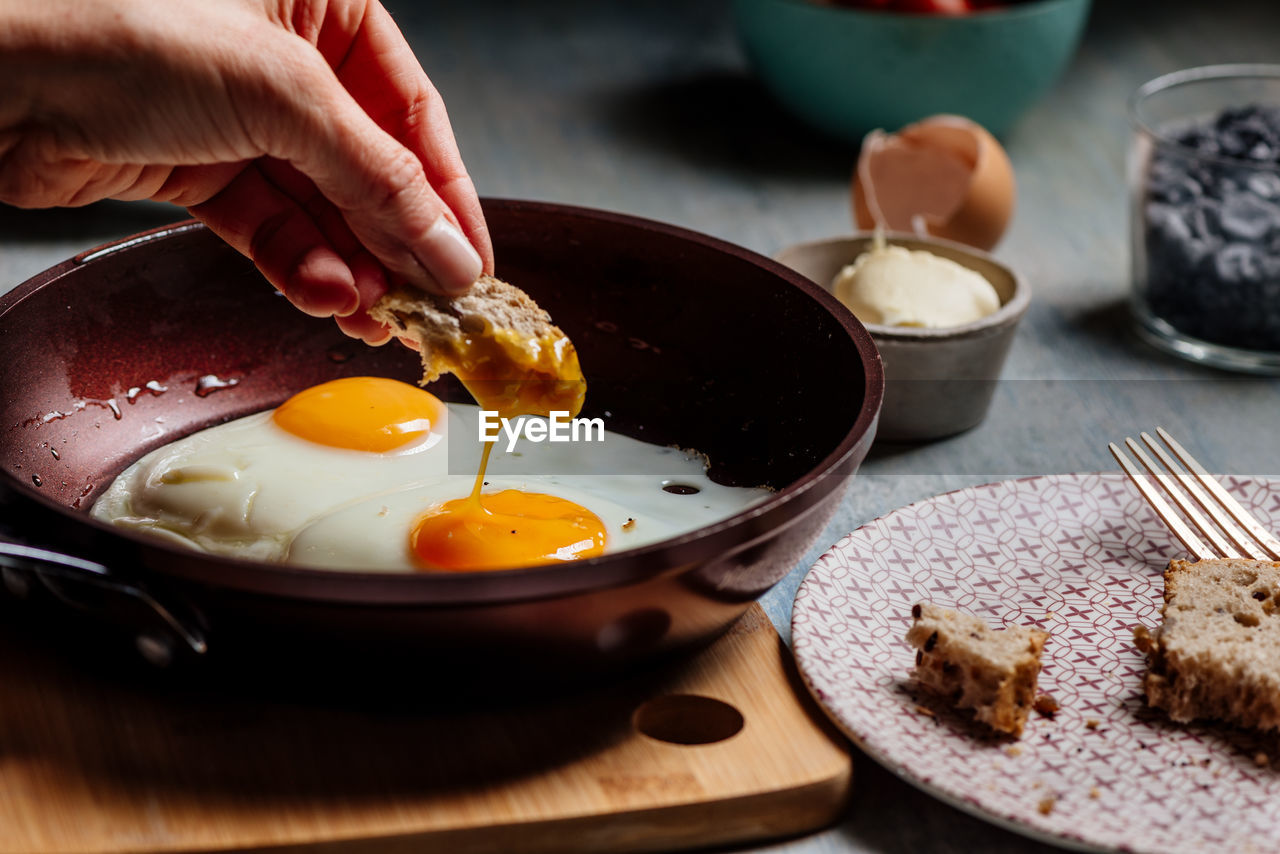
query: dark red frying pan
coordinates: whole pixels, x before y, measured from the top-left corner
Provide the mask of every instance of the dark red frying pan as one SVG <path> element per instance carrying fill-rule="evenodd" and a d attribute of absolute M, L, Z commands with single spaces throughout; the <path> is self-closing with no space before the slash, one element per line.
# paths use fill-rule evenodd
<path fill-rule="evenodd" d="M 605 416 L 611 430 L 708 453 L 717 481 L 777 488 L 770 499 L 724 522 L 651 546 L 567 565 L 475 574 L 380 574 L 310 570 L 207 556 L 120 532 L 91 520 L 85 511 L 115 475 L 142 453 L 187 433 L 278 404 L 303 387 L 344 375 L 380 375 L 416 380 L 417 355 L 398 345 L 373 349 L 344 338 L 332 322 L 305 317 L 267 286 L 251 265 L 198 224 L 181 223 L 87 252 L 37 276 L 0 299 L 0 492 L 9 525 L 23 541 L 73 558 L 8 546 L 3 561 L 11 590 L 46 586 L 71 599 L 129 600 L 152 651 L 175 644 L 229 658 L 246 652 L 303 661 L 353 651 L 529 661 L 554 667 L 605 666 L 708 639 L 721 631 L 789 570 L 818 535 L 871 444 L 884 386 L 880 360 L 867 332 L 823 290 L 770 260 L 706 236 L 642 219 L 552 204 L 491 200 L 485 203 L 501 276 L 530 291 L 574 340 L 588 378 L 587 417 Z M 446 399 L 466 399 L 455 384 L 443 381 L 431 389 Z"/>

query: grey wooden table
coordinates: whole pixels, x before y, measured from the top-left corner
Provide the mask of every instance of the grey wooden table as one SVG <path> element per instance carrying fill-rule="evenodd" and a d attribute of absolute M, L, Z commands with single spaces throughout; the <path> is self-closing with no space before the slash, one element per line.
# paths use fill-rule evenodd
<path fill-rule="evenodd" d="M 1246 0 L 1097 0 L 1085 43 L 1063 82 L 1004 139 L 1020 179 L 1019 207 L 1012 229 L 996 253 L 1033 283 L 1034 296 L 988 420 L 972 432 L 928 446 L 875 447 L 822 539 L 763 604 L 785 634 L 792 599 L 806 568 L 838 537 L 894 507 L 966 485 L 1024 475 L 1114 468 L 1104 443 L 1160 422 L 1180 436 L 1215 470 L 1264 475 L 1280 472 L 1280 443 L 1276 442 L 1277 381 L 1222 374 L 1167 358 L 1139 343 L 1130 333 L 1124 302 L 1129 284 L 1124 159 L 1128 130 L 1125 99 L 1141 81 L 1180 67 L 1228 61 L 1280 61 L 1280 5 Z M 856 153 L 853 147 L 819 138 L 778 108 L 751 77 L 734 37 L 725 0 L 598 2 L 591 0 L 470 0 L 466 4 L 389 0 L 389 5 L 446 101 L 465 159 L 482 195 L 551 200 L 628 212 L 700 230 L 770 255 L 787 244 L 851 231 L 847 182 Z M 854 802 L 841 825 L 810 837 L 757 849 L 778 852 L 990 852 L 1052 850 L 941 805 L 858 755 Z M 31 212 L 0 208 L 0 292 L 86 247 L 179 218 L 182 212 L 164 205 L 105 203 L 80 210 Z"/>

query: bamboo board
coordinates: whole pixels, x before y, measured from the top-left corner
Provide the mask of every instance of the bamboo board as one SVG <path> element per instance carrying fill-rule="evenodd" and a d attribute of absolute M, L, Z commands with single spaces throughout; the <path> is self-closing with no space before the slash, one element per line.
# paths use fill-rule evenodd
<path fill-rule="evenodd" d="M 122 680 L 95 677 L 3 630 L 0 636 L 0 852 L 100 854 L 247 850 L 347 852 L 539 852 L 654 851 L 748 841 L 799 833 L 832 822 L 842 810 L 851 787 L 851 764 L 845 746 L 803 695 L 787 652 L 757 605 L 727 635 L 686 663 L 625 683 L 498 711 L 373 711 L 227 697 L 205 692 L 156 692 Z"/>

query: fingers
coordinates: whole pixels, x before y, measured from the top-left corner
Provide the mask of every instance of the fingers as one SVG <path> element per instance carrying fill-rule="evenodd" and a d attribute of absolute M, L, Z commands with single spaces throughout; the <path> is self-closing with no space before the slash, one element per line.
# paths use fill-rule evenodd
<path fill-rule="evenodd" d="M 427 180 L 452 213 L 456 221 L 481 256 L 486 272 L 493 272 L 493 254 L 491 241 L 474 185 L 468 176 L 443 102 L 388 12 L 377 2 L 371 3 L 335 71 L 341 83 L 380 127 L 407 147 L 422 163 Z"/>
<path fill-rule="evenodd" d="M 367 315 L 369 308 L 388 291 L 388 284 L 381 264 L 360 243 L 350 229 L 341 214 L 318 189 L 312 181 L 285 162 L 270 158 L 264 158 L 257 164 L 267 180 L 292 199 L 308 214 L 338 253 L 343 257 L 352 273 L 359 300 L 358 308 L 349 315 L 337 317 L 338 326 L 350 336 L 360 338 L 373 345 L 381 345 L 390 339 L 390 330 Z"/>
<path fill-rule="evenodd" d="M 235 248 L 254 262 L 267 279 L 301 310 L 313 316 L 349 315 L 360 307 L 360 296 L 352 270 L 313 220 L 300 205 L 268 180 L 255 165 L 242 170 L 227 186 L 207 201 L 190 207 L 190 211 Z"/>
<path fill-rule="evenodd" d="M 386 13 L 371 3 L 341 66 L 347 79 L 341 80 L 315 55 L 315 64 L 292 66 L 298 78 L 288 83 L 291 92 L 281 93 L 286 112 L 259 126 L 269 150 L 307 175 L 342 213 L 352 232 L 392 273 L 427 290 L 448 294 L 464 292 L 491 263 L 491 251 L 479 204 L 461 162 L 439 98 Z M 371 118 L 371 111 L 385 117 L 400 114 L 403 126 L 429 126 L 432 130 L 413 137 L 432 140 L 420 156 Z M 480 243 L 489 257 L 481 257 L 472 240 Z M 382 57 L 375 49 L 386 44 L 390 54 Z M 456 200 L 454 205 L 441 197 L 438 188 Z M 308 92 L 307 99 L 296 98 L 297 89 Z"/>
<path fill-rule="evenodd" d="M 419 286 L 435 292 L 449 294 L 465 291 L 484 269 L 482 259 L 455 222 L 451 210 L 431 187 L 416 157 L 379 128 L 347 97 L 347 103 L 324 134 L 308 131 L 306 147 L 299 156 L 290 158 L 340 210 L 355 235 L 392 271 Z"/>
<path fill-rule="evenodd" d="M 174 204 L 189 208 L 207 201 L 222 190 L 244 170 L 251 167 L 251 161 L 231 162 L 181 166 L 172 170 L 168 178 L 149 198 Z"/>
<path fill-rule="evenodd" d="M 101 163 L 90 159 L 69 156 L 59 151 L 37 130 L 25 137 L 0 140 L 11 144 L 0 149 L 0 201 L 22 207 L 81 206 L 108 198 L 127 200 L 145 198 L 171 172 L 171 167 L 130 163 Z"/>
<path fill-rule="evenodd" d="M 315 316 L 335 316 L 339 327 L 347 334 L 378 346 L 391 338 L 388 329 L 368 316 L 367 309 L 387 291 L 388 285 L 381 265 L 356 239 L 341 216 L 310 180 L 283 162 L 265 158 L 246 167 L 221 190 L 206 201 L 192 206 L 190 211 L 241 252 L 251 258 L 267 278 L 302 310 Z"/>
<path fill-rule="evenodd" d="M 358 309 L 349 316 L 337 318 L 337 324 L 348 335 L 362 339 L 367 343 L 377 346 L 384 344 L 391 339 L 391 331 L 384 325 L 372 319 L 368 313 L 368 309 L 387 292 L 388 286 L 381 267 L 376 260 L 366 253 L 362 253 L 350 264 L 360 298 Z"/>

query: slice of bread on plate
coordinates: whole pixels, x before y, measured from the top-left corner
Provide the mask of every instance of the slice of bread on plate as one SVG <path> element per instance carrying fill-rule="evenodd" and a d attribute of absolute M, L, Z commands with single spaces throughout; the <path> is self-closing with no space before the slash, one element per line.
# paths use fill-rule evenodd
<path fill-rule="evenodd" d="M 491 276 L 482 276 L 467 293 L 452 298 L 430 294 L 408 285 L 397 286 L 375 303 L 369 312 L 372 318 L 389 326 L 397 336 L 413 341 L 421 352 L 424 386 L 446 372 L 456 374 L 483 409 L 496 411 L 505 418 L 522 414 L 545 415 L 561 410 L 575 417 L 581 409 L 586 385 L 573 344 L 551 320 L 549 314 L 522 290 Z"/>
<path fill-rule="evenodd" d="M 1041 654 L 1049 633 L 1037 628 L 1014 626 L 995 631 L 978 617 L 928 603 L 919 603 L 912 608 L 913 623 L 905 639 L 918 651 L 913 676 L 920 685 L 946 699 L 957 708 L 973 710 L 975 718 L 1000 733 L 1019 737 L 1035 701 Z"/>
<path fill-rule="evenodd" d="M 1240 559 L 1221 559 L 1193 562 L 1172 560 L 1164 574 L 1164 600 L 1161 625 L 1153 631 L 1141 626 L 1134 630 L 1135 644 L 1147 655 L 1148 667 L 1144 687 L 1148 704 L 1164 710 L 1176 723 L 1200 719 L 1217 719 L 1260 730 L 1280 729 L 1280 616 L 1277 612 L 1280 589 L 1280 563 Z"/>

